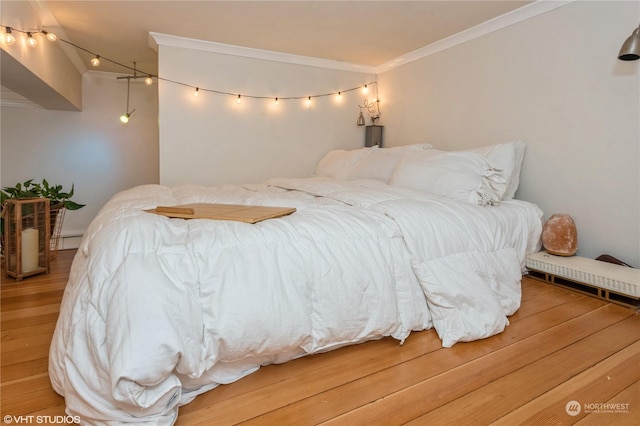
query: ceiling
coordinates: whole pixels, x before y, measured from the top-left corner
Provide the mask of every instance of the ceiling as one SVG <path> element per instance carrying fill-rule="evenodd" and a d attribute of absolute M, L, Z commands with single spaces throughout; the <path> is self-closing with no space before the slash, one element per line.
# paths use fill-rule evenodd
<path fill-rule="evenodd" d="M 44 24 L 52 28 L 61 28 L 64 39 L 101 56 L 131 66 L 136 62 L 138 68 L 145 73 L 157 74 L 157 53 L 149 47 L 148 34 L 154 32 L 221 43 L 371 66 L 377 66 L 532 2 L 530 1 L 332 1 L 62 1 L 45 0 L 38 3 L 50 12 Z M 114 72 L 127 71 L 103 60 L 98 70 Z M 81 50 L 77 51 L 87 64 L 92 55 Z"/>

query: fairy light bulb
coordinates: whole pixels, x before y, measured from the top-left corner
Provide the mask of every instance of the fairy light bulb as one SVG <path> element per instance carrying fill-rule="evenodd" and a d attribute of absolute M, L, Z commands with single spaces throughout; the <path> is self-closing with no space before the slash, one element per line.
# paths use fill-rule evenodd
<path fill-rule="evenodd" d="M 237 99 L 237 104 L 240 104 L 241 102 L 241 96 L 242 95 L 238 94 Z"/>
<path fill-rule="evenodd" d="M 311 96 L 309 96 L 306 101 L 307 108 L 308 107 L 310 107 L 311 103 Z"/>
<path fill-rule="evenodd" d="M 337 96 L 338 100 L 341 100 L 342 98 L 342 93 L 340 92 L 338 92 Z"/>
<path fill-rule="evenodd" d="M 93 58 L 92 58 L 90 62 L 93 67 L 98 67 L 100 64 L 100 55 L 97 55 Z"/>
<path fill-rule="evenodd" d="M 279 105 L 279 100 L 277 96 L 274 101 L 274 105 L 277 106 Z"/>
<path fill-rule="evenodd" d="M 193 93 L 195 97 L 199 96 L 199 87 L 196 87 Z"/>
<path fill-rule="evenodd" d="M 37 39 L 34 38 L 31 32 L 27 32 L 27 37 L 28 37 L 26 42 L 29 47 L 34 48 L 36 47 L 38 43 Z"/>
<path fill-rule="evenodd" d="M 362 88 L 363 93 L 367 93 L 368 91 L 368 86 L 366 85 L 364 85 L 363 90 Z"/>
<path fill-rule="evenodd" d="M 15 37 L 12 33 L 12 31 L 11 27 L 6 27 L 5 32 L 4 39 L 4 43 L 7 45 L 12 45 L 14 44 L 16 40 Z"/>
<path fill-rule="evenodd" d="M 46 31 L 47 30 L 42 30 L 41 33 L 44 34 L 49 41 L 54 42 L 57 40 L 57 35 L 53 33 Z"/>
<path fill-rule="evenodd" d="M 150 75 L 145 78 L 145 83 L 147 86 L 151 86 L 153 83 L 153 79 L 151 75 Z"/>

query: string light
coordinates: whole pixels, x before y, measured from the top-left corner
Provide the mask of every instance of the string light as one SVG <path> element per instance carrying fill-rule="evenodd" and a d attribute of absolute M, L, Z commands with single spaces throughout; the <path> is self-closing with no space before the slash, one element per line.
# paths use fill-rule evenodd
<path fill-rule="evenodd" d="M 153 85 L 153 78 L 175 84 L 193 88 L 196 97 L 200 91 L 205 91 L 230 96 L 237 96 L 236 102 L 240 104 L 243 97 L 254 99 L 274 99 L 274 105 L 279 105 L 279 100 L 304 100 L 307 107 L 311 107 L 312 98 L 317 98 L 329 96 L 336 96 L 340 101 L 343 97 L 343 93 L 352 91 L 362 89 L 363 93 L 367 93 L 369 85 L 374 84 L 378 85 L 376 81 L 355 87 L 334 92 L 303 96 L 276 97 L 236 94 L 218 90 L 197 87 L 181 82 L 142 72 L 141 75 L 136 75 L 135 62 L 133 68 L 127 65 L 99 55 L 83 47 L 66 40 L 57 37 L 55 34 L 43 29 L 35 31 L 29 31 L 17 29 L 8 26 L 0 25 L 5 30 L 4 34 L 0 35 L 0 40 L 6 45 L 11 45 L 15 43 L 16 39 L 13 33 L 14 31 L 25 34 L 27 38 L 26 43 L 31 47 L 36 47 L 38 43 L 37 39 L 32 36 L 34 32 L 42 34 L 50 41 L 60 41 L 92 55 L 90 63 L 93 67 L 98 67 L 103 59 L 118 66 L 135 72 L 133 76 L 117 77 L 118 78 L 136 79 L 147 75 L 144 80 L 146 85 Z M 133 110 L 120 117 L 123 123 L 128 122 Z M 377 98 L 375 101 L 376 106 L 380 102 Z"/>
<path fill-rule="evenodd" d="M 36 47 L 38 43 L 37 39 L 34 38 L 31 32 L 27 32 L 27 45 L 31 47 L 31 48 L 35 48 Z"/>
<path fill-rule="evenodd" d="M 5 27 L 4 43 L 7 45 L 12 45 L 14 44 L 16 40 L 14 35 L 12 33 L 12 28 L 10 27 Z"/>
<path fill-rule="evenodd" d="M 42 30 L 41 33 L 46 36 L 46 37 L 49 41 L 54 42 L 57 40 L 57 35 L 53 33 L 49 32 L 45 30 Z"/>
<path fill-rule="evenodd" d="M 199 87 L 196 87 L 194 93 L 193 93 L 195 97 L 196 95 L 196 98 L 199 94 Z"/>

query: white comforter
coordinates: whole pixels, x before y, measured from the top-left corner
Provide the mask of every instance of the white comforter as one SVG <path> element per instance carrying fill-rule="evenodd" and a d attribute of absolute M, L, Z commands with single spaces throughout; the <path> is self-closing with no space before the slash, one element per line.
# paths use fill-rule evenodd
<path fill-rule="evenodd" d="M 264 365 L 385 336 L 403 341 L 413 331 L 435 327 L 445 346 L 485 337 L 501 332 L 520 305 L 520 278 L 526 255 L 538 248 L 542 214 L 536 206 L 520 201 L 508 201 L 499 206 L 481 207 L 391 187 L 376 181 L 337 182 L 327 178 L 277 179 L 261 185 L 208 187 L 147 185 L 114 195 L 89 227 L 74 261 L 51 348 L 49 371 L 54 389 L 66 398 L 67 412 L 94 424 L 173 424 L 179 406 L 217 385 L 234 381 Z M 293 215 L 254 224 L 226 221 L 170 219 L 142 211 L 160 205 L 176 205 L 196 202 L 246 204 L 297 207 Z"/>

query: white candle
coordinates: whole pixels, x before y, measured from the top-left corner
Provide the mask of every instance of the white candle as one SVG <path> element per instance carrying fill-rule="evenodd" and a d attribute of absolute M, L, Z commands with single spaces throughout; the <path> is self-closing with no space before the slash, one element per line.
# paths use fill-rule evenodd
<path fill-rule="evenodd" d="M 22 231 L 21 238 L 22 236 L 22 273 L 30 272 L 38 268 L 39 263 L 38 246 L 38 230 L 33 228 L 29 228 Z"/>

